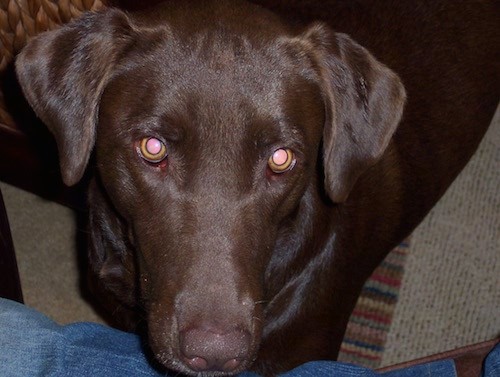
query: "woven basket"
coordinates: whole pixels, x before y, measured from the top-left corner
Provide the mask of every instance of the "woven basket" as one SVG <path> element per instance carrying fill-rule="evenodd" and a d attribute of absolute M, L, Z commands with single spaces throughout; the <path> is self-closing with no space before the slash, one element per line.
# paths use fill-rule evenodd
<path fill-rule="evenodd" d="M 0 0 L 0 72 L 4 70 L 7 65 L 26 43 L 29 38 L 38 34 L 41 32 L 54 29 L 63 24 L 80 16 L 83 12 L 91 10 L 98 10 L 104 7 L 108 1 L 105 0 Z"/>

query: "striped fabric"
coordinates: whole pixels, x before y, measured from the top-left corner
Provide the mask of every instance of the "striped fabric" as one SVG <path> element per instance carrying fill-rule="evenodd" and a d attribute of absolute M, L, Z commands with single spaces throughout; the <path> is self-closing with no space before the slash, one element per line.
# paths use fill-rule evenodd
<path fill-rule="evenodd" d="M 391 252 L 374 272 L 364 287 L 349 321 L 339 355 L 338 360 L 371 368 L 377 368 L 381 361 L 387 336 L 393 316 L 404 271 L 404 266 L 410 242 L 405 241 Z"/>

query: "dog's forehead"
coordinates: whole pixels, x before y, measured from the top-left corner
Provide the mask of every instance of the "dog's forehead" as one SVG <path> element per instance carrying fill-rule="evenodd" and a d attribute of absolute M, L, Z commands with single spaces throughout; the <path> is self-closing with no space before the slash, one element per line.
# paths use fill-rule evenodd
<path fill-rule="evenodd" d="M 219 0 L 215 1 L 193 1 L 188 3 L 174 0 L 162 4 L 158 7 L 132 17 L 137 29 L 135 46 L 139 46 L 138 50 L 143 50 L 145 46 L 152 46 L 147 53 L 136 55 L 136 59 L 140 65 L 150 65 L 151 72 L 165 79 L 183 78 L 183 86 L 195 81 L 198 87 L 205 85 L 229 88 L 237 83 L 239 88 L 251 85 L 260 88 L 276 85 L 279 79 L 297 67 L 297 53 L 290 42 L 296 32 L 279 17 L 265 9 L 247 2 Z"/>
<path fill-rule="evenodd" d="M 286 101 L 298 101 L 293 97 L 307 98 L 308 89 L 315 85 L 315 79 L 309 60 L 293 46 L 292 39 L 283 34 L 270 36 L 266 30 L 255 30 L 242 32 L 230 22 L 223 18 L 209 27 L 187 31 L 170 25 L 167 17 L 162 33 L 155 33 L 153 47 L 145 54 L 133 53 L 135 64 L 128 61 L 112 81 L 114 108 L 122 107 L 126 112 L 136 109 L 145 109 L 145 105 L 157 112 L 167 112 L 170 108 L 178 115 L 183 112 L 192 116 L 202 108 L 205 118 L 225 118 L 226 124 L 233 117 L 233 124 L 237 124 L 246 113 L 271 117 L 276 120 L 285 117 Z M 140 36 L 135 46 L 148 45 L 148 34 Z"/>
<path fill-rule="evenodd" d="M 237 60 L 229 51 L 230 56 L 215 57 L 215 61 L 200 60 L 198 53 L 189 56 L 176 56 L 173 60 L 160 64 L 144 65 L 120 77 L 110 85 L 110 95 L 104 95 L 103 110 L 111 109 L 115 118 L 120 117 L 125 121 L 115 123 L 117 128 L 128 124 L 127 119 L 137 119 L 130 123 L 131 129 L 142 122 L 136 120 L 145 118 L 156 119 L 153 123 L 158 124 L 150 131 L 167 132 L 177 132 L 176 128 L 201 140 L 218 139 L 225 139 L 228 145 L 238 146 L 246 137 L 255 140 L 266 138 L 262 142 L 273 142 L 288 138 L 284 133 L 294 134 L 300 128 L 304 128 L 323 111 L 320 91 L 315 84 L 299 77 L 290 77 L 276 64 L 266 63 L 258 66 Z M 322 126 L 322 122 L 318 122 L 318 127 Z M 313 127 L 308 127 L 308 133 Z"/>
<path fill-rule="evenodd" d="M 159 132 L 164 132 L 176 127 L 194 135 L 199 139 L 222 138 L 237 138 L 241 140 L 225 140 L 229 145 L 239 145 L 246 138 L 257 138 L 264 133 L 269 142 L 279 139 L 288 130 L 303 128 L 306 118 L 318 118 L 317 113 L 319 89 L 311 63 L 293 42 L 293 35 L 274 15 L 268 16 L 266 23 L 259 22 L 259 27 L 250 28 L 248 20 L 242 21 L 242 16 L 220 10 L 207 15 L 205 25 L 198 20 L 195 9 L 182 9 L 182 17 L 169 9 L 155 13 L 154 23 L 147 17 L 136 25 L 139 31 L 134 44 L 123 64 L 105 92 L 101 109 L 113 113 L 115 127 L 126 127 L 127 119 L 156 118 Z M 130 122 L 129 130 L 140 122 Z M 241 132 L 232 132 L 239 128 Z"/>

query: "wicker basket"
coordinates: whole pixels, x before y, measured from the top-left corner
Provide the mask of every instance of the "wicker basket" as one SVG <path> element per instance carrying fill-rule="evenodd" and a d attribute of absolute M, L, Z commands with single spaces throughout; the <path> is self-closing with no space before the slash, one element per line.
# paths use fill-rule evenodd
<path fill-rule="evenodd" d="M 41 32 L 54 29 L 61 25 L 71 20 L 80 16 L 84 11 L 102 9 L 106 4 L 107 0 L 0 0 L 0 72 L 4 70 L 7 65 L 26 43 L 29 38 L 38 34 Z"/>

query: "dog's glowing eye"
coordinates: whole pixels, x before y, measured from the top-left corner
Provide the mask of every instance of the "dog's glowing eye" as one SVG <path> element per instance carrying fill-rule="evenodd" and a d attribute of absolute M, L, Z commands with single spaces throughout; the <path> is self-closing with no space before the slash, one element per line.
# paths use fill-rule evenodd
<path fill-rule="evenodd" d="M 270 157 L 268 161 L 268 165 L 272 172 L 279 174 L 279 173 L 283 173 L 290 170 L 294 167 L 296 160 L 293 151 L 287 148 L 281 148 L 274 151 L 274 152 Z"/>
<path fill-rule="evenodd" d="M 141 140 L 139 147 L 139 152 L 141 157 L 147 161 L 153 163 L 158 163 L 162 161 L 167 155 L 167 150 L 165 144 L 160 140 L 151 136 L 150 138 L 145 138 Z"/>

